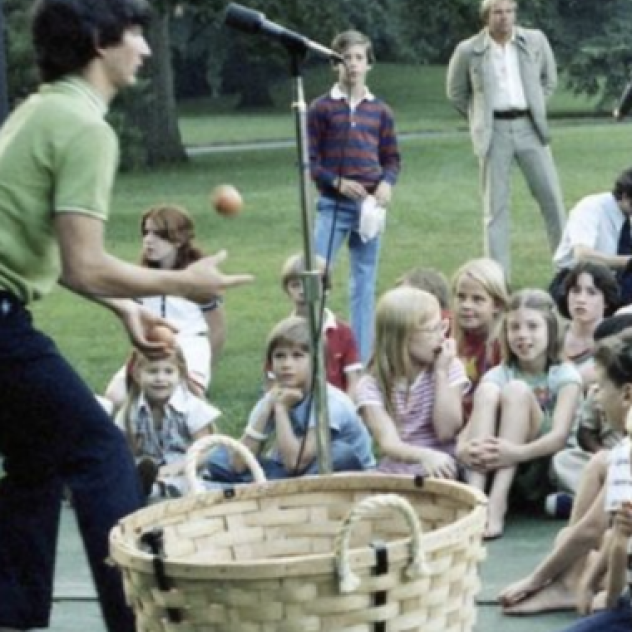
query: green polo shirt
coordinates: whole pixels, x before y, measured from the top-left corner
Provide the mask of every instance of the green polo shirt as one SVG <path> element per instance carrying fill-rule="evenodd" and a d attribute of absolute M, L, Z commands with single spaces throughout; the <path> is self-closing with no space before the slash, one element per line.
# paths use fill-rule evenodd
<path fill-rule="evenodd" d="M 114 178 L 118 163 L 118 144 L 115 134 L 104 118 L 108 107 L 86 82 L 78 77 L 70 77 L 51 84 L 45 84 L 14 111 L 0 130 L 0 290 L 8 290 L 26 304 L 49 293 L 58 280 L 61 272 L 60 252 L 53 225 L 55 213 L 69 212 L 86 214 L 104 222 L 107 218 Z"/>

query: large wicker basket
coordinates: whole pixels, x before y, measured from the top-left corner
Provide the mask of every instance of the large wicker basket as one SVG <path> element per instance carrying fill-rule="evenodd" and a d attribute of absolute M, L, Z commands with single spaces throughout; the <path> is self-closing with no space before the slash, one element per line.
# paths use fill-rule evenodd
<path fill-rule="evenodd" d="M 111 556 L 122 571 L 127 597 L 136 614 L 138 632 L 366 632 L 370 631 L 469 632 L 475 623 L 475 595 L 479 589 L 478 564 L 483 557 L 482 534 L 485 522 L 485 496 L 464 485 L 445 481 L 365 473 L 302 478 L 253 484 L 203 493 L 151 506 L 123 519 L 111 533 Z M 208 448 L 207 439 L 198 442 L 189 457 L 188 469 L 191 476 L 200 453 Z M 248 455 L 243 456 L 261 481 L 261 473 Z M 226 444 L 228 439 L 214 437 L 210 440 Z"/>

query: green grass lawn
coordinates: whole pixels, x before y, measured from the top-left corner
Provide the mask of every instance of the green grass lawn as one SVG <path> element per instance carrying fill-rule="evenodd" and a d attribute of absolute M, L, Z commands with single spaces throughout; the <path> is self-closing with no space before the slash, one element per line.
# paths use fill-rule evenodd
<path fill-rule="evenodd" d="M 292 87 L 288 80 L 282 80 L 271 90 L 275 107 L 260 111 L 235 111 L 236 97 L 227 97 L 219 99 L 196 99 L 180 105 L 180 127 L 185 143 L 195 145 L 218 143 L 294 138 L 294 120 L 291 113 Z M 398 132 L 434 132 L 465 128 L 465 123 L 446 101 L 445 92 L 445 67 L 434 66 L 377 64 L 369 75 L 368 84 L 373 92 L 387 101 L 395 110 Z M 595 100 L 576 97 L 564 89 L 562 79 L 550 105 L 551 116 L 564 119 L 571 117 L 596 115 Z M 326 63 L 305 71 L 304 83 L 307 103 L 329 89 L 336 76 Z"/>
<path fill-rule="evenodd" d="M 125 259 L 136 260 L 139 246 L 138 219 L 144 208 L 161 201 L 174 201 L 188 208 L 196 220 L 199 242 L 208 253 L 225 247 L 229 252 L 225 270 L 255 273 L 256 283 L 230 292 L 227 297 L 228 341 L 212 382 L 211 401 L 224 411 L 223 429 L 233 434 L 244 423 L 246 415 L 259 394 L 263 347 L 269 328 L 291 310 L 280 288 L 279 271 L 286 256 L 303 248 L 295 150 L 291 149 L 234 152 L 197 157 L 185 166 L 138 174 L 124 174 L 118 178 L 111 220 L 108 227 L 108 248 Z M 417 265 L 439 268 L 449 276 L 462 262 L 481 255 L 482 233 L 477 167 L 466 132 L 404 139 L 401 144 L 404 166 L 384 238 L 378 292 L 385 291 L 404 270 Z M 59 346 L 95 390 L 100 392 L 127 355 L 128 344 L 117 320 L 100 308 L 61 290 L 33 308 L 38 325 L 57 339 Z M 598 124 L 561 126 L 555 129 L 554 149 L 568 209 L 584 194 L 610 189 L 616 174 L 632 164 L 632 127 L 604 121 Z M 550 255 L 547 249 L 543 223 L 519 173 L 514 178 L 512 245 L 515 287 L 531 285 L 544 287 L 551 275 Z M 208 192 L 220 182 L 232 182 L 242 191 L 247 205 L 239 216 L 230 219 L 219 216 L 209 208 Z M 331 307 L 347 319 L 346 292 L 347 258 L 344 252 L 334 273 Z M 200 116 L 198 123 L 205 130 L 234 129 L 249 122 L 249 115 Z M 407 115 L 411 122 L 415 111 L 425 121 L 429 111 L 450 112 L 445 103 L 426 102 L 416 84 Z M 272 114 L 270 128 L 285 126 L 288 131 L 280 136 L 292 137 L 292 117 L 290 112 Z M 459 121 L 455 118 L 441 128 L 454 131 Z M 195 117 L 190 112 L 184 120 L 188 124 Z"/>

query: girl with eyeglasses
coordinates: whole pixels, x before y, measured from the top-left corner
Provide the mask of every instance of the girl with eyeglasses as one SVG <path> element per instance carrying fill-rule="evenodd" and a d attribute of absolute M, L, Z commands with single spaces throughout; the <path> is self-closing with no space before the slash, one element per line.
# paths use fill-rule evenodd
<path fill-rule="evenodd" d="M 382 472 L 425 475 L 453 479 L 457 477 L 457 467 L 454 455 L 457 434 L 462 426 L 462 399 L 469 386 L 463 363 L 456 357 L 455 341 L 445 337 L 448 321 L 442 318 L 439 302 L 432 294 L 416 288 L 400 286 L 385 293 L 377 303 L 374 350 L 367 371 L 358 384 L 356 400 L 359 412 L 372 435 L 381 455 L 378 469 Z"/>

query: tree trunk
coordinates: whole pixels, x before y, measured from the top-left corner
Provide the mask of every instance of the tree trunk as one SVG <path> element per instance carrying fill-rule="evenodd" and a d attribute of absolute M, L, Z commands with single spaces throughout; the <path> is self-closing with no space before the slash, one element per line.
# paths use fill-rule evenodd
<path fill-rule="evenodd" d="M 174 91 L 169 32 L 169 14 L 162 15 L 155 13 L 147 33 L 147 39 L 153 53 L 146 63 L 146 71 L 144 75 L 149 81 L 144 98 L 134 99 L 131 115 L 143 138 L 146 158 L 145 162 L 148 166 L 185 161 L 187 157 L 178 126 L 177 113 Z"/>

